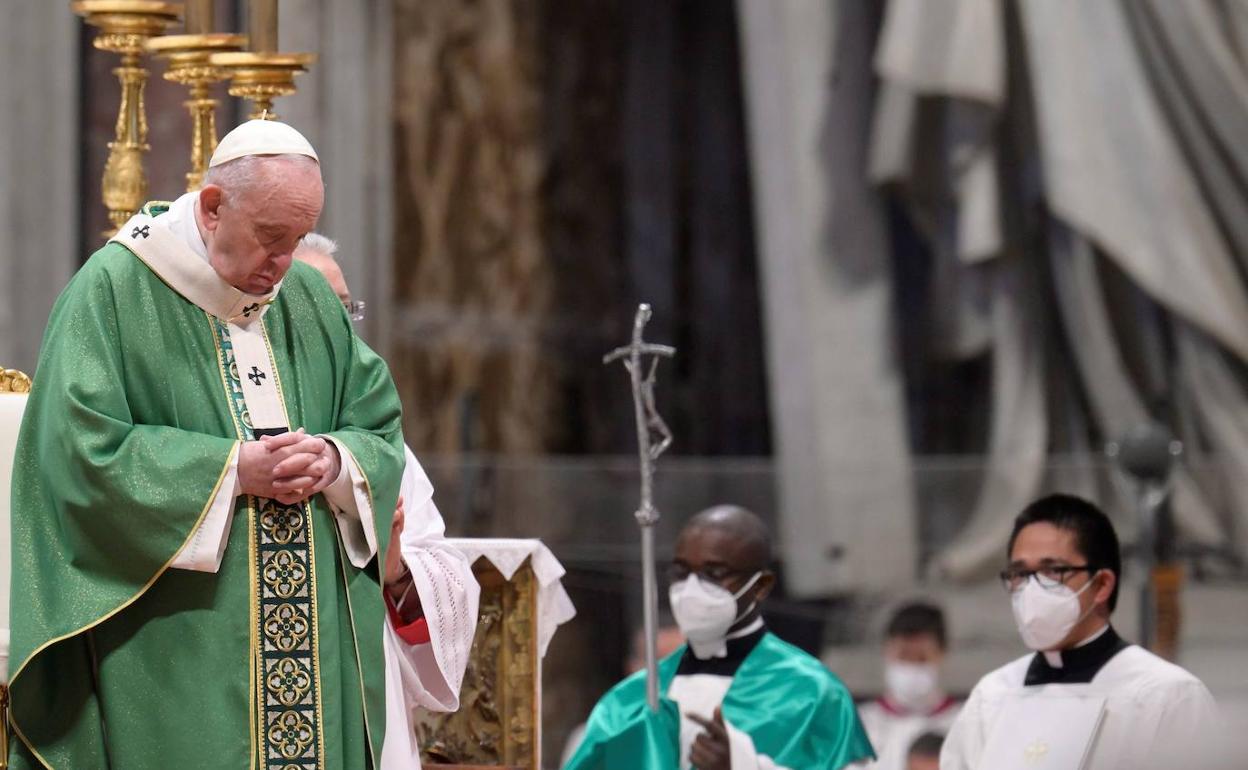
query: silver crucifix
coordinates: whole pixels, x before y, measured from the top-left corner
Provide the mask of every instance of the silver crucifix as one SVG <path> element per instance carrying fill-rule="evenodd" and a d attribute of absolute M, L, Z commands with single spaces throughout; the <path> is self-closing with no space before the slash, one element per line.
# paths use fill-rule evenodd
<path fill-rule="evenodd" d="M 658 605 L 654 527 L 660 517 L 653 504 L 653 475 L 657 459 L 672 444 L 672 433 L 658 412 L 655 403 L 656 372 L 660 359 L 673 357 L 677 351 L 674 347 L 648 343 L 643 340 L 644 329 L 652 314 L 650 306 L 644 303 L 639 305 L 635 316 L 631 344 L 616 349 L 604 356 L 603 364 L 622 361 L 630 376 L 638 441 L 641 487 L 639 508 L 634 515 L 641 531 L 646 668 L 647 674 L 647 702 L 652 712 L 657 712 L 659 703 L 656 649 Z"/>

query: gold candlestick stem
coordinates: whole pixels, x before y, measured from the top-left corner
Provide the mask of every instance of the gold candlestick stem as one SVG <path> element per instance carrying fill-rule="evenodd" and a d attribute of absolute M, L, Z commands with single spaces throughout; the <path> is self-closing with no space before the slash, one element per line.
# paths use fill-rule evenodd
<path fill-rule="evenodd" d="M 211 96 L 211 85 L 224 79 L 226 75 L 222 69 L 212 65 L 210 58 L 215 53 L 237 51 L 246 46 L 247 38 L 240 35 L 222 34 L 164 36 L 147 41 L 148 50 L 169 61 L 169 66 L 164 75 L 165 79 L 187 86 L 191 97 L 184 103 L 190 113 L 192 124 L 191 159 L 190 170 L 186 175 L 188 192 L 200 189 L 209 160 L 217 144 L 215 113 L 218 101 Z"/>
<path fill-rule="evenodd" d="M 152 0 L 80 0 L 71 4 L 73 11 L 99 30 L 93 42 L 94 48 L 120 54 L 122 64 L 113 71 L 120 81 L 122 94 L 113 142 L 109 142 L 109 154 L 102 179 L 102 196 L 114 231 L 136 213 L 146 199 L 148 182 L 143 166 L 143 153 L 148 150 L 147 139 L 148 129 L 143 96 L 149 72 L 141 65 L 147 39 L 160 34 L 179 19 L 180 8 L 177 4 Z"/>
<path fill-rule="evenodd" d="M 251 119 L 279 119 L 273 109 L 273 99 L 295 93 L 294 76 L 303 72 L 316 61 L 316 55 L 308 53 L 272 53 L 238 52 L 213 54 L 210 58 L 212 64 L 227 71 L 230 78 L 229 95 L 248 99 L 252 104 Z"/>

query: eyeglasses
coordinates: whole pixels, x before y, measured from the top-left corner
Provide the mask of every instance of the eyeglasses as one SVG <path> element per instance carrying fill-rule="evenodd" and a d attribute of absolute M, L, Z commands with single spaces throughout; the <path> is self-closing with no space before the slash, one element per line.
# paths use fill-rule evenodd
<path fill-rule="evenodd" d="M 756 570 L 742 570 L 720 565 L 712 565 L 696 571 L 689 569 L 685 564 L 673 563 L 667 567 L 667 577 L 670 583 L 675 583 L 685 580 L 692 574 L 696 574 L 705 581 L 721 585 L 734 576 L 742 576 L 752 574 Z"/>
<path fill-rule="evenodd" d="M 1055 590 L 1064 584 L 1069 576 L 1081 572 L 1095 573 L 1099 568 L 1089 565 L 1074 566 L 1066 565 L 1045 566 L 1037 570 L 1030 570 L 1018 568 L 1007 568 L 999 573 L 999 577 L 1005 590 L 1011 594 L 1022 589 L 1029 579 L 1033 578 L 1043 588 L 1047 590 Z"/>
<path fill-rule="evenodd" d="M 366 302 L 359 300 L 353 300 L 351 301 L 344 301 L 343 305 L 351 321 L 355 322 L 362 321 L 365 317 Z"/>

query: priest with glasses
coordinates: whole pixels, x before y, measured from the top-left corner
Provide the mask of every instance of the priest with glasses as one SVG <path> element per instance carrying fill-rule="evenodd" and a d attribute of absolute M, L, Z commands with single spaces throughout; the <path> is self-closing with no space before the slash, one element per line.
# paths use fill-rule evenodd
<path fill-rule="evenodd" d="M 1056 495 L 1033 502 L 1016 518 L 1007 549 L 1009 564 L 1001 574 L 1021 639 L 1033 652 L 990 673 L 980 680 L 950 731 L 941 753 L 941 770 L 1134 770 L 1138 768 L 1173 767 L 1174 759 L 1191 757 L 1216 721 L 1216 706 L 1207 688 L 1194 675 L 1119 637 L 1110 620 L 1117 603 L 1122 566 L 1118 540 L 1109 518 L 1091 502 L 1072 496 Z"/>

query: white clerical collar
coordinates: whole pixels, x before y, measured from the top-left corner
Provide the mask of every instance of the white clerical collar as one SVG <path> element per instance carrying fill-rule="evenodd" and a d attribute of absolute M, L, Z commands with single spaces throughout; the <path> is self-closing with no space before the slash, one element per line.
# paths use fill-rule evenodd
<path fill-rule="evenodd" d="M 206 245 L 198 226 L 196 211 L 199 201 L 200 191 L 185 193 L 171 204 L 168 210 L 162 217 L 170 231 L 179 237 L 194 253 L 207 262 L 208 256 Z"/>
<path fill-rule="evenodd" d="M 707 642 L 701 642 L 689 641 L 689 646 L 695 657 L 700 660 L 707 660 L 715 658 L 725 658 L 728 654 L 727 642 L 748 636 L 763 628 L 764 623 L 760 614 L 754 621 L 735 631 L 727 633 L 723 638 Z"/>
<path fill-rule="evenodd" d="M 1057 650 L 1043 652 L 1046 662 L 1053 668 L 1063 668 L 1062 651 Z M 1077 649 L 1092 643 L 1102 636 L 1109 630 L 1110 626 L 1107 621 L 1100 629 L 1073 647 L 1072 649 Z"/>

